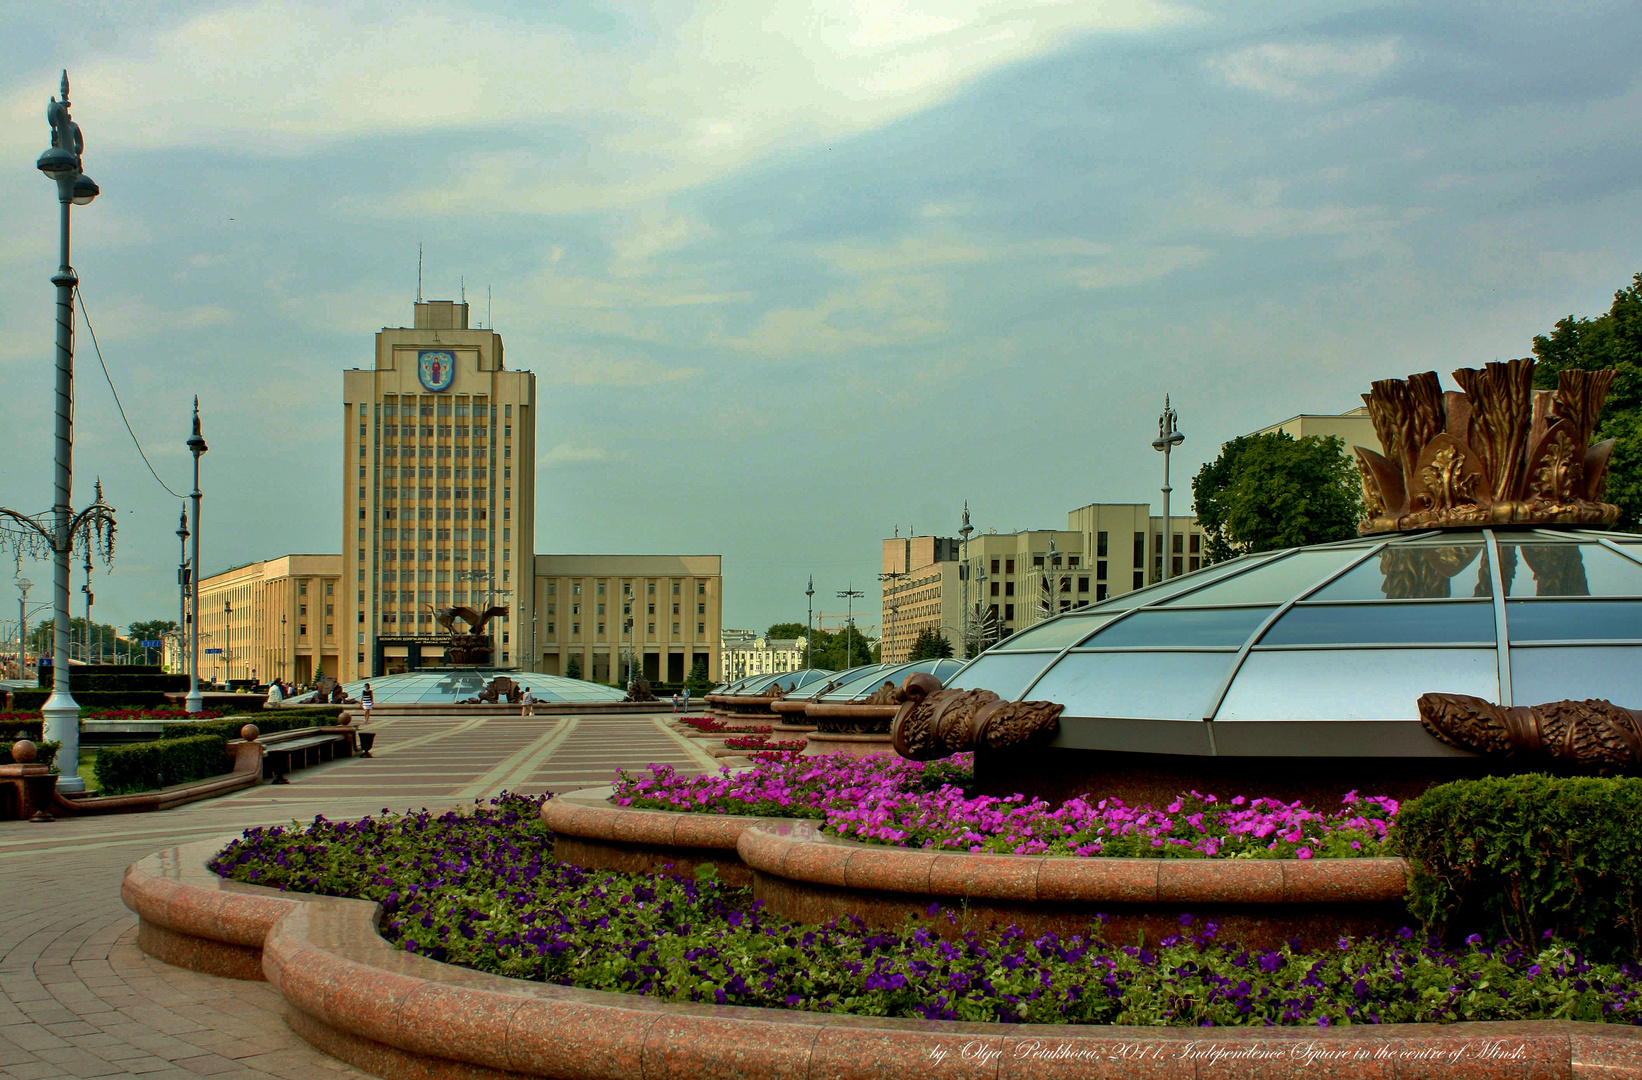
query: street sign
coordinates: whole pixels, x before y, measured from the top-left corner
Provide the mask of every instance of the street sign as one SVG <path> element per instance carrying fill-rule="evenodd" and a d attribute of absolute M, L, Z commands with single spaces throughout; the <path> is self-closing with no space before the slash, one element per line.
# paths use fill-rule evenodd
<path fill-rule="evenodd" d="M 221 654 L 224 650 L 221 648 L 207 648 L 201 651 L 207 654 Z"/>
<path fill-rule="evenodd" d="M 140 647 L 147 649 L 159 648 L 163 647 L 163 641 L 158 638 L 153 640 L 144 640 L 139 643 Z"/>

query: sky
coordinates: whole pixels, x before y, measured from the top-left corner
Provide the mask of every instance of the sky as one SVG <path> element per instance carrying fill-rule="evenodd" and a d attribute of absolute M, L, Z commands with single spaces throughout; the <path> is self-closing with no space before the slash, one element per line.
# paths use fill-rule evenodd
<path fill-rule="evenodd" d="M 1304 412 L 1343 412 L 1375 380 L 1519 357 L 1561 316 L 1599 313 L 1642 266 L 1642 11 L 1633 4 L 1170 2 L 1159 0 L 770 0 L 714 4 L 351 4 L 160 2 L 6 4 L 0 45 L 0 377 L 5 385 L 0 505 L 32 514 L 50 507 L 55 190 L 33 167 L 49 139 L 43 111 L 65 65 L 99 200 L 75 211 L 75 266 L 108 374 L 159 477 L 186 492 L 189 404 L 198 394 L 210 450 L 203 460 L 203 572 L 290 552 L 340 551 L 341 370 L 370 364 L 375 330 L 410 323 L 420 244 L 428 298 L 466 296 L 504 337 L 508 363 L 538 375 L 537 549 L 544 553 L 720 553 L 728 628 L 804 619 L 808 575 L 829 618 L 853 585 L 873 622 L 882 537 L 956 531 L 965 499 L 979 529 L 1061 528 L 1076 505 L 1160 500 L 1161 459 L 1149 446 L 1167 392 L 1187 438 L 1173 460 L 1177 509 L 1222 441 Z M 99 622 L 175 617 L 178 503 L 143 466 L 82 326 L 77 350 L 76 506 L 100 476 L 121 530 L 113 570 L 94 576 Z M 50 568 L 24 562 L 40 601 Z"/>

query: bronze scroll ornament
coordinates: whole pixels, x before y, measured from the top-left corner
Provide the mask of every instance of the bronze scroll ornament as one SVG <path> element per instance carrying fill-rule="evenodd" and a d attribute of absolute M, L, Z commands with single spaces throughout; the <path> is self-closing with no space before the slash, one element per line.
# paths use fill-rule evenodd
<path fill-rule="evenodd" d="M 1642 712 L 1626 709 L 1603 699 L 1567 700 L 1532 706 L 1500 706 L 1479 697 L 1428 692 L 1417 700 L 1422 726 L 1434 737 L 1451 746 L 1485 755 L 1553 759 L 1580 765 L 1634 765 L 1642 762 Z"/>
<path fill-rule="evenodd" d="M 1040 701 L 1006 702 L 988 689 L 945 690 L 933 675 L 915 672 L 907 677 L 895 695 L 900 707 L 890 727 L 892 745 L 901 756 L 916 760 L 934 760 L 965 751 L 993 750 L 1046 743 L 1055 736 L 1062 704 Z"/>

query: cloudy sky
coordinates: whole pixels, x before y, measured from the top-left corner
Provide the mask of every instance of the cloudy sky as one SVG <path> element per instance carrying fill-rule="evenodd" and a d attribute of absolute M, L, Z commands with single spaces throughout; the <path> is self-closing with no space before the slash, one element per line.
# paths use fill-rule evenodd
<path fill-rule="evenodd" d="M 0 48 L 0 344 L 6 426 L 0 505 L 33 512 L 49 506 L 54 194 L 32 165 L 48 141 L 43 108 L 66 64 L 100 200 L 76 214 L 75 264 L 109 370 L 159 474 L 185 491 L 188 401 L 198 393 L 207 419 L 205 571 L 288 552 L 340 549 L 340 369 L 369 365 L 375 329 L 409 323 L 421 242 L 429 297 L 492 298 L 510 363 L 539 375 L 538 551 L 722 553 L 729 627 L 803 617 L 808 573 L 822 598 L 854 584 L 875 616 L 879 540 L 895 530 L 952 533 L 966 497 L 980 528 L 1064 527 L 1066 509 L 1089 502 L 1156 500 L 1161 468 L 1149 445 L 1165 391 L 1182 414 L 1177 489 L 1225 439 L 1301 412 L 1344 411 L 1372 379 L 1518 356 L 1561 315 L 1597 313 L 1642 264 L 1641 15 L 1634 3 L 1562 5 L 973 0 L 737 0 L 713 5 L 596 3 L 384 6 L 129 1 L 6 5 Z M 121 517 L 121 551 L 112 577 L 97 576 L 98 616 L 114 623 L 175 613 L 176 504 L 136 457 L 84 333 L 80 334 L 76 504 L 99 474 Z"/>

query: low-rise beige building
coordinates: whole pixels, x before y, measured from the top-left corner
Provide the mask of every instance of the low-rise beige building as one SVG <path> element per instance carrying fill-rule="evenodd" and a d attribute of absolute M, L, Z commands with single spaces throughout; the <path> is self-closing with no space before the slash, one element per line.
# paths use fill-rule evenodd
<path fill-rule="evenodd" d="M 573 657 L 581 677 L 599 682 L 624 682 L 624 658 L 632 656 L 642 675 L 650 681 L 684 682 L 698 659 L 706 662 L 709 680 L 719 680 L 722 615 L 722 561 L 719 555 L 538 555 L 535 559 L 535 642 L 536 671 L 554 675 L 569 675 Z"/>
<path fill-rule="evenodd" d="M 340 658 L 348 643 L 349 628 L 338 614 L 344 610 L 338 595 L 343 563 L 338 554 L 292 554 L 239 566 L 202 579 L 199 594 L 201 680 L 255 679 L 264 682 L 278 677 L 304 686 L 320 675 L 337 676 L 342 668 Z M 172 670 L 187 670 L 183 663 Z"/>
<path fill-rule="evenodd" d="M 933 628 L 947 638 L 960 656 L 966 636 L 973 652 L 1052 615 L 1143 587 L 1162 578 L 1164 551 L 1170 548 L 1170 577 L 1185 573 L 1203 566 L 1204 535 L 1194 518 L 1171 516 L 1169 530 L 1147 504 L 1091 504 L 1069 511 L 1067 529 L 974 533 L 966 543 L 959 538 L 927 536 L 885 539 L 882 543 L 882 657 L 887 663 L 907 659 L 920 631 Z"/>
<path fill-rule="evenodd" d="M 1312 436 L 1321 437 L 1335 436 L 1342 439 L 1346 456 L 1354 461 L 1353 448 L 1359 446 L 1378 451 L 1381 446 L 1365 405 L 1341 414 L 1301 414 L 1261 429 L 1253 434 L 1270 434 L 1283 431 L 1296 439 Z"/>

